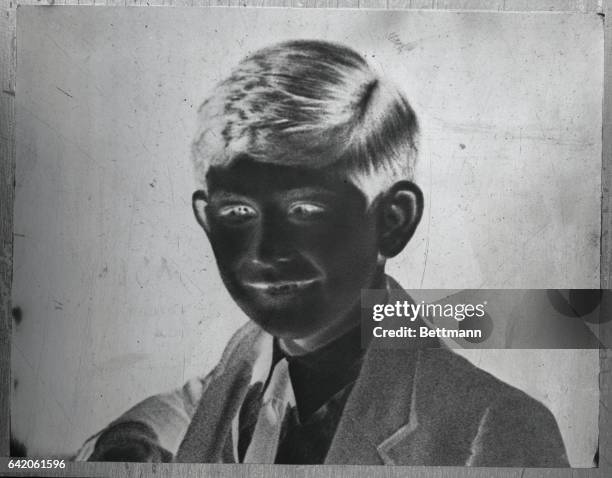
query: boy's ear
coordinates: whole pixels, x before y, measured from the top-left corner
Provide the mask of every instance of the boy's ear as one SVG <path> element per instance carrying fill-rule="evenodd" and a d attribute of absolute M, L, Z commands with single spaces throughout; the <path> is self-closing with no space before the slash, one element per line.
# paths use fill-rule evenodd
<path fill-rule="evenodd" d="M 401 252 L 413 235 L 421 219 L 424 205 L 422 191 L 417 185 L 409 181 L 401 181 L 394 184 L 383 196 L 378 206 L 379 242 L 379 253 L 388 258 L 394 257 Z"/>
<path fill-rule="evenodd" d="M 204 230 L 208 233 L 209 230 L 206 212 L 206 207 L 208 203 L 207 193 L 203 190 L 196 190 L 192 196 L 192 205 L 193 211 L 197 221 Z"/>

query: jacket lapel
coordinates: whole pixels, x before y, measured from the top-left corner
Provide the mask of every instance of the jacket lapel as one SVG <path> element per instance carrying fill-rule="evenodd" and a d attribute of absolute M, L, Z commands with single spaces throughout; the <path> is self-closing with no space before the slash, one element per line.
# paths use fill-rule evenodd
<path fill-rule="evenodd" d="M 370 348 L 366 354 L 360 375 L 348 399 L 325 461 L 328 464 L 373 464 L 377 463 L 394 464 L 388 450 L 398 441 L 405 438 L 417 424 L 416 414 L 411 414 L 411 398 L 413 394 L 413 383 L 418 356 L 418 350 L 378 350 Z"/>
<path fill-rule="evenodd" d="M 417 398 L 421 395 L 419 388 L 419 367 L 423 348 L 440 347 L 438 339 L 417 339 L 406 343 L 403 348 L 385 349 L 370 346 L 365 356 L 361 372 L 348 399 L 325 461 L 329 464 L 369 464 L 380 463 L 392 465 L 397 464 L 408 465 L 419 461 L 417 448 L 411 453 L 411 440 L 418 433 L 419 423 Z M 393 290 L 393 298 L 412 302 L 411 298 L 393 278 L 387 276 L 387 291 Z M 418 317 L 413 326 L 418 327 L 424 324 Z"/>

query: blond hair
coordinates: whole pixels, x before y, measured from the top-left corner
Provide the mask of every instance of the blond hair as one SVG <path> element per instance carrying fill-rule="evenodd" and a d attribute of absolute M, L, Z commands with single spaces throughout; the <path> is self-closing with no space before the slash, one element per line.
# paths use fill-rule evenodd
<path fill-rule="evenodd" d="M 282 43 L 262 49 L 242 60 L 227 79 L 218 84 L 211 95 L 198 110 L 199 128 L 192 147 L 196 178 L 204 185 L 209 167 L 229 164 L 237 158 L 247 156 L 255 161 L 318 169 L 346 175 L 372 199 L 399 179 L 412 179 L 417 155 L 418 121 L 412 108 L 401 91 L 376 74 L 360 54 L 344 46 L 330 42 L 301 40 Z"/>

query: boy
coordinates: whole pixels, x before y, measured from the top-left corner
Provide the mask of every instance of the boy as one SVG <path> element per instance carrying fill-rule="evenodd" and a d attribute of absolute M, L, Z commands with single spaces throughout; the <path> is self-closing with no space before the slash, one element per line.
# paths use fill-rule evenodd
<path fill-rule="evenodd" d="M 486 466 L 568 466 L 563 443 L 555 419 L 544 406 L 428 339 L 403 350 L 380 350 L 360 346 L 360 290 L 402 288 L 384 273 L 386 260 L 400 253 L 415 232 L 423 210 L 423 194 L 412 181 L 417 152 L 418 123 L 414 111 L 400 91 L 376 75 L 359 54 L 343 46 L 320 41 L 293 41 L 265 48 L 244 59 L 199 110 L 199 130 L 193 145 L 195 172 L 201 188 L 193 194 L 193 211 L 211 243 L 224 285 L 251 321 L 234 335 L 216 368 L 206 377 L 188 382 L 182 389 L 142 401 L 86 443 L 76 459 L 119 461 L 157 461 L 239 463 L 451 465 Z"/>

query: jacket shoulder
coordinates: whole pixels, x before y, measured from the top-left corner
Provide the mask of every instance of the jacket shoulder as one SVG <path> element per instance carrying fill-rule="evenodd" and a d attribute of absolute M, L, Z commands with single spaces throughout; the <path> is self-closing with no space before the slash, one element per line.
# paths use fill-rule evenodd
<path fill-rule="evenodd" d="M 429 349 L 421 352 L 417 385 L 423 402 L 422 392 L 429 396 L 429 415 L 435 415 L 436 420 L 442 419 L 446 424 L 455 423 L 450 427 L 451 435 L 454 431 L 470 444 L 468 464 L 475 466 L 524 466 L 545 467 L 568 466 L 564 444 L 555 418 L 546 406 L 522 391 L 500 380 L 448 349 Z"/>
<path fill-rule="evenodd" d="M 421 384 L 425 383 L 430 387 L 435 387 L 438 393 L 448 393 L 454 396 L 465 398 L 472 395 L 477 389 L 482 399 L 475 403 L 486 402 L 503 397 L 513 398 L 519 400 L 525 400 L 529 403 L 540 403 L 517 388 L 502 381 L 491 374 L 473 364 L 468 360 L 451 350 L 443 348 L 430 348 L 420 352 L 419 363 L 419 380 Z"/>

